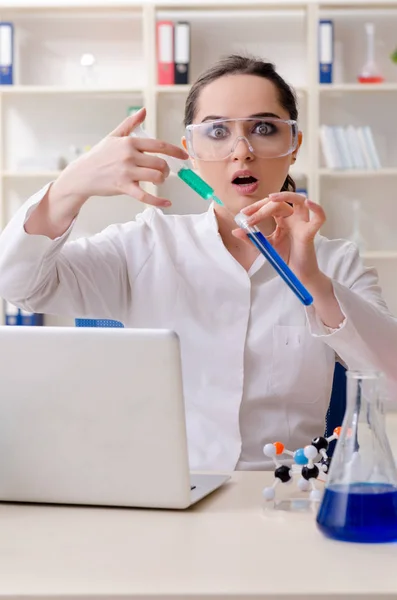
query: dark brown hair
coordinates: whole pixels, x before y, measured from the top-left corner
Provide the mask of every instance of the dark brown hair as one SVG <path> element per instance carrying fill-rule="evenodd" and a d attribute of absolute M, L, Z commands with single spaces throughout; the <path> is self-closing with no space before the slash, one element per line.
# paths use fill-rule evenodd
<path fill-rule="evenodd" d="M 207 85 L 223 76 L 237 74 L 243 74 L 254 75 L 265 78 L 273 83 L 277 89 L 280 104 L 289 114 L 291 120 L 298 120 L 298 113 L 296 97 L 292 89 L 276 71 L 273 64 L 251 56 L 231 55 L 222 59 L 201 74 L 191 87 L 185 105 L 185 110 L 184 123 L 185 127 L 193 122 L 197 108 L 198 101 L 201 90 Z M 288 175 L 284 183 L 281 191 L 296 191 L 296 186 L 294 180 Z"/>

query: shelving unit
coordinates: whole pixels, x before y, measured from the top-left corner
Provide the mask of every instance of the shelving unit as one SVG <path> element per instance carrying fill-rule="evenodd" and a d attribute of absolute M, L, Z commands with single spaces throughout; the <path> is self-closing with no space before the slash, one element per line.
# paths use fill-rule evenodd
<path fill-rule="evenodd" d="M 329 94 L 349 92 L 356 92 L 361 94 L 374 93 L 378 94 L 382 92 L 397 92 L 397 83 L 382 83 L 374 85 L 368 83 L 367 85 L 351 83 L 352 84 L 319 84 L 320 93 L 325 94 Z"/>
<path fill-rule="evenodd" d="M 397 218 L 397 147 L 395 143 L 395 106 L 397 99 L 397 67 L 388 58 L 397 43 L 397 0 L 249 0 L 243 8 L 239 0 L 161 0 L 141 2 L 137 0 L 27 0 L 1 0 L 0 19 L 14 21 L 17 34 L 16 85 L 0 87 L 0 187 L 1 227 L 22 203 L 43 184 L 59 176 L 59 158 L 70 159 L 71 147 L 92 146 L 116 126 L 126 115 L 129 107 L 145 105 L 148 113 L 146 127 L 153 135 L 171 142 L 181 143 L 184 103 L 191 85 L 162 86 L 157 84 L 155 24 L 157 19 L 187 20 L 191 23 L 192 39 L 191 79 L 223 55 L 233 52 L 250 52 L 268 59 L 296 90 L 300 112 L 300 127 L 304 134 L 304 142 L 296 164 L 291 172 L 299 187 L 306 187 L 310 197 L 324 205 L 328 218 L 323 232 L 330 237 L 347 237 L 352 229 L 352 199 L 360 199 L 363 209 L 364 231 L 369 243 L 362 259 L 377 266 L 388 305 L 397 315 L 397 288 L 393 280 L 397 262 L 397 241 L 392 227 Z M 371 124 L 382 163 L 382 169 L 375 171 L 333 171 L 325 168 L 319 140 L 320 125 Z M 75 236 L 94 233 L 111 222 L 131 220 L 143 206 L 131 198 L 92 198 L 84 208 L 76 226 Z M 332 18 L 335 25 L 335 84 L 318 84 L 317 39 L 319 18 Z M 376 24 L 378 58 L 386 78 L 385 83 L 377 85 L 358 85 L 356 75 L 363 61 L 364 23 L 372 19 Z M 173 199 L 172 212 L 202 212 L 208 207 L 175 177 L 170 177 L 158 192 Z M 84 52 L 92 52 L 97 58 L 95 78 L 87 84 L 83 81 L 79 58 Z"/>
<path fill-rule="evenodd" d="M 363 170 L 359 169 L 351 170 L 339 170 L 323 169 L 319 169 L 319 175 L 323 177 L 346 178 L 356 178 L 369 177 L 371 178 L 375 177 L 379 178 L 386 177 L 397 177 L 397 167 L 395 168 L 384 168 L 377 170 Z"/>

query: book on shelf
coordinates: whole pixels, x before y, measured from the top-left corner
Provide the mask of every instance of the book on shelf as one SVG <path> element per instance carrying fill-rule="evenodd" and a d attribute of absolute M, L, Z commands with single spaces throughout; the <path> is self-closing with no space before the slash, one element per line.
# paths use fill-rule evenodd
<path fill-rule="evenodd" d="M 333 21 L 328 19 L 323 19 L 319 21 L 318 40 L 318 49 L 319 71 L 319 83 L 331 84 L 333 80 L 334 43 L 334 28 Z"/>
<path fill-rule="evenodd" d="M 5 302 L 4 310 L 5 312 L 5 325 L 16 326 L 40 326 L 44 325 L 44 319 L 42 314 L 35 313 L 23 310 L 16 307 L 12 304 L 8 302 Z"/>
<path fill-rule="evenodd" d="M 157 56 L 157 79 L 159 85 L 189 84 L 190 59 L 190 23 L 183 21 L 174 22 L 167 20 L 162 20 L 156 22 Z"/>
<path fill-rule="evenodd" d="M 328 169 L 351 170 L 357 169 L 362 170 L 376 170 L 381 169 L 381 164 L 376 146 L 374 141 L 371 127 L 367 126 L 355 127 L 351 125 L 345 127 L 322 125 L 320 129 L 320 140 L 325 163 Z"/>
<path fill-rule="evenodd" d="M 9 85 L 13 84 L 14 41 L 14 29 L 12 23 L 0 21 L 0 85 Z"/>

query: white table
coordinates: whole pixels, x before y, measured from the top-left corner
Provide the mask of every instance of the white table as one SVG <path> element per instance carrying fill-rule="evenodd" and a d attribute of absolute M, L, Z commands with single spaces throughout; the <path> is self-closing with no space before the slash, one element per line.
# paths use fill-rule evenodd
<path fill-rule="evenodd" d="M 229 483 L 193 508 L 185 512 L 0 504 L 0 599 L 61 600 L 68 598 L 76 600 L 91 598 L 102 600 L 131 599 L 226 600 L 275 599 L 279 600 L 311 598 L 321 600 L 335 598 L 364 599 L 397 598 L 397 545 L 359 545 L 337 542 L 324 538 L 316 528 L 314 514 L 263 511 L 261 489 L 272 481 L 272 473 L 236 472 Z M 397 413 L 387 418 L 388 433 L 397 458 Z"/>
<path fill-rule="evenodd" d="M 316 528 L 314 515 L 307 513 L 267 512 L 262 509 L 261 489 L 271 481 L 272 473 L 236 472 L 229 483 L 193 508 L 183 512 L 0 504 L 0 599 L 81 599 L 94 598 L 99 600 L 132 599 L 227 600 L 274 599 L 281 600 L 311 597 L 315 600 L 331 599 L 338 595 L 342 598 L 359 599 L 397 598 L 397 544 L 375 546 L 340 543 L 324 538 Z"/>

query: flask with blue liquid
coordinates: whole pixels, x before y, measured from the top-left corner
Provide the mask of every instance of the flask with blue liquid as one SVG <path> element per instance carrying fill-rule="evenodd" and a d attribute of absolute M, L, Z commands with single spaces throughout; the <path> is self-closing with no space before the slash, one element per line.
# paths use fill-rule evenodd
<path fill-rule="evenodd" d="M 333 456 L 324 494 L 317 516 L 317 525 L 324 534 L 334 539 L 353 542 L 374 543 L 397 541 L 397 471 L 386 433 L 382 399 L 382 378 L 379 373 L 347 371 L 347 406 L 341 433 Z"/>

